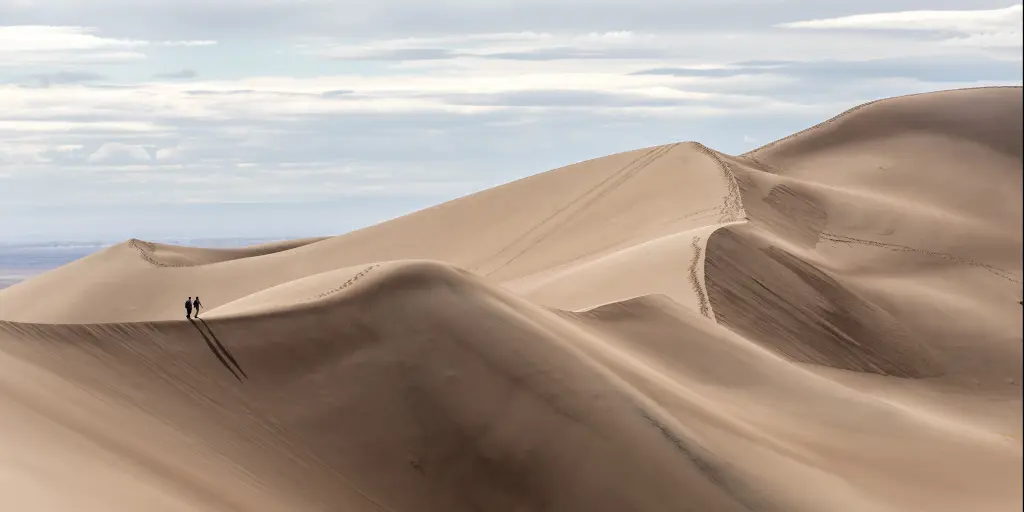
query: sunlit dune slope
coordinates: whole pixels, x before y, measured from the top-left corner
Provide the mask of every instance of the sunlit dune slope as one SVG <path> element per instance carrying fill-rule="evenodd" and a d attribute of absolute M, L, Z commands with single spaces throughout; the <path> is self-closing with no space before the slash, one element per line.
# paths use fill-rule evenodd
<path fill-rule="evenodd" d="M 407 258 L 444 261 L 505 284 L 548 306 L 576 309 L 650 293 L 665 293 L 696 308 L 695 281 L 685 273 L 668 276 L 647 270 L 670 268 L 666 257 L 691 261 L 704 237 L 680 235 L 686 231 L 743 219 L 735 184 L 714 153 L 695 143 L 659 146 L 587 161 L 490 189 L 346 235 L 294 244 L 294 249 L 260 252 L 255 249 L 229 251 L 167 246 L 132 240 L 0 292 L 0 318 L 14 321 L 58 323 L 148 321 L 182 318 L 184 298 L 197 295 L 210 310 L 251 294 L 301 278 L 352 266 Z M 648 249 L 630 250 L 649 242 L 660 247 L 653 259 Z M 589 272 L 590 265 L 620 269 L 613 273 Z M 570 286 L 564 285 L 566 275 L 575 275 Z M 666 236 L 681 241 L 665 243 Z M 327 290 L 336 284 L 324 281 Z"/>

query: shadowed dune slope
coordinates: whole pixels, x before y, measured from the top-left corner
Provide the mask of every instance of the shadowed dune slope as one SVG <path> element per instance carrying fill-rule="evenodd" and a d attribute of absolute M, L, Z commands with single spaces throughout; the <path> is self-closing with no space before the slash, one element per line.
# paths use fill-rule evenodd
<path fill-rule="evenodd" d="M 115 324 L 85 328 L 12 325 L 5 328 L 17 336 L 44 339 L 55 356 L 85 378 L 100 380 L 126 408 L 137 407 L 194 435 L 208 436 L 212 450 L 229 450 L 227 458 L 263 456 L 244 470 L 254 479 L 273 481 L 283 468 L 319 465 L 334 484 L 316 490 L 292 489 L 323 511 L 365 503 L 351 487 L 390 510 L 743 510 L 740 505 L 705 475 L 688 453 L 674 447 L 633 398 L 580 360 L 526 302 L 512 302 L 459 272 L 435 263 L 396 264 L 350 288 L 344 295 L 302 309 L 253 317 L 227 317 L 207 323 Z M 249 376 L 241 386 L 197 340 L 200 327 L 216 334 Z M 199 416 L 188 388 L 202 390 L 206 412 Z M 279 457 L 304 454 L 305 458 L 278 468 Z M 241 501 L 246 482 L 229 482 Z M 116 372 L 91 371 L 112 364 Z M 215 487 L 194 494 L 217 494 Z"/>
<path fill-rule="evenodd" d="M 696 143 L 671 144 L 590 160 L 490 189 L 349 234 L 227 251 L 170 246 L 131 240 L 0 291 L 0 435 L 12 441 L 0 446 L 0 510 L 186 511 L 798 511 L 1009 511 L 1022 507 L 1022 225 L 1021 88 L 994 88 L 943 92 L 877 101 L 743 156 L 723 155 Z M 198 294 L 206 305 L 201 320 L 184 320 L 181 301 Z"/>
<path fill-rule="evenodd" d="M 1021 382 L 1021 313 L 1022 175 L 1021 168 L 1022 108 L 1020 87 L 953 91 L 892 99 L 864 106 L 825 124 L 746 155 L 727 160 L 739 184 L 749 223 L 717 230 L 708 243 L 705 279 L 716 320 L 745 335 L 797 359 L 846 369 L 908 377 L 954 376 L 974 380 Z"/>
<path fill-rule="evenodd" d="M 81 432 L 105 432 L 104 448 L 131 462 L 153 492 L 200 509 L 301 510 L 625 510 L 944 510 L 991 510 L 1019 498 L 1020 443 L 1002 433 L 877 400 L 823 378 L 742 339 L 663 296 L 639 298 L 580 313 L 548 311 L 464 272 L 431 261 L 387 263 L 338 295 L 299 308 L 240 316 L 224 315 L 207 321 L 73 326 L 2 324 L 8 356 L 55 381 L 43 390 L 11 377 L 4 380 L 2 392 L 36 408 L 42 417 Z M 236 378 L 207 345 L 223 346 L 247 377 Z M 106 510 L 127 506 L 133 497 L 122 491 L 102 496 Z M 71 420 L 65 400 L 88 389 L 97 403 L 79 403 Z M 228 466 L 212 476 L 187 471 L 187 460 L 203 461 L 204 467 Z M 78 509 L 99 508 L 100 499 L 85 492 L 75 497 Z M 46 497 L 24 490 L 5 496 L 30 505 Z M 141 416 L 161 427 L 113 429 L 113 424 L 133 425 Z M 272 492 L 273 500 L 260 499 L 250 489 Z M 963 470 L 986 477 L 962 480 Z M 50 485 L 68 489 L 70 481 L 55 480 Z M 956 468 L 940 463 L 950 457 L 958 461 Z"/>

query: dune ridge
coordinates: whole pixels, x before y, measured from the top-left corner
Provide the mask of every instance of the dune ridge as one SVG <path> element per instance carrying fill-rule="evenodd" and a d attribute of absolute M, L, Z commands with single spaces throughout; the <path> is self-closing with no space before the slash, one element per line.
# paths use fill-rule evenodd
<path fill-rule="evenodd" d="M 880 98 L 855 106 L 832 117 L 822 122 L 768 143 L 748 151 L 740 156 L 750 158 L 756 156 L 757 153 L 767 150 L 791 140 L 819 130 L 841 119 L 862 109 L 884 101 L 892 100 L 894 98 Z M 1019 86 L 982 86 L 956 89 L 955 91 L 980 91 L 1003 90 L 1015 91 L 1022 88 Z M 934 92 L 926 92 L 904 95 L 898 98 L 908 98 L 934 95 Z"/>
<path fill-rule="evenodd" d="M 224 250 L 177 247 L 133 239 L 0 292 L 0 411 L 16 420 L 0 425 L 5 438 L 25 440 L 2 449 L 0 503 L 8 509 L 147 510 L 583 510 L 1016 511 L 1022 506 L 1021 381 L 1021 88 L 946 91 L 870 102 L 821 124 L 739 156 L 724 155 L 695 142 L 658 146 L 569 165 L 341 236 Z M 181 299 L 199 294 L 208 307 L 197 321 L 181 318 Z"/>
<path fill-rule="evenodd" d="M 328 237 L 318 237 L 260 244 L 241 248 L 207 249 L 149 242 L 132 238 L 126 244 L 137 251 L 143 260 L 157 267 L 192 267 L 244 258 L 261 256 L 289 250 L 318 242 Z M 179 262 L 159 261 L 157 252 L 166 253 L 165 257 Z"/>

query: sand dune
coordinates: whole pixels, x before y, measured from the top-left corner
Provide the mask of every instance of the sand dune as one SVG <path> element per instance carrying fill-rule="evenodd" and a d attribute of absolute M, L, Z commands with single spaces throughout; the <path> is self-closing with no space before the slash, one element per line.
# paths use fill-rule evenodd
<path fill-rule="evenodd" d="M 680 511 L 686 510 L 1003 511 L 1022 507 L 1022 254 L 1022 89 L 986 87 L 875 101 L 745 155 L 723 155 L 697 143 L 670 144 L 586 161 L 481 192 L 345 235 L 229 250 L 179 247 L 132 240 L 0 291 L 0 431 L 6 442 L 0 462 L 0 508 L 13 510 Z M 200 321 L 183 319 L 183 297 L 198 295 L 207 306 Z"/>
<path fill-rule="evenodd" d="M 210 309 L 291 281 L 347 267 L 403 259 L 441 260 L 516 289 L 518 285 L 552 301 L 541 304 L 562 308 L 587 307 L 648 293 L 644 288 L 631 285 L 634 275 L 620 275 L 614 285 L 629 295 L 622 296 L 599 285 L 565 294 L 555 282 L 543 284 L 563 273 L 580 270 L 598 259 L 666 236 L 742 218 L 732 180 L 701 145 L 671 144 L 592 160 L 495 188 L 362 230 L 259 256 L 233 257 L 238 251 L 178 248 L 133 240 L 4 290 L 2 319 L 25 322 L 64 323 L 124 322 L 181 319 L 183 298 L 198 295 Z M 323 281 L 323 291 L 329 290 L 341 283 Z M 685 301 L 691 293 L 688 286 L 678 298 Z M 45 304 L 32 298 L 49 296 Z M 686 247 L 679 257 L 689 258 Z"/>

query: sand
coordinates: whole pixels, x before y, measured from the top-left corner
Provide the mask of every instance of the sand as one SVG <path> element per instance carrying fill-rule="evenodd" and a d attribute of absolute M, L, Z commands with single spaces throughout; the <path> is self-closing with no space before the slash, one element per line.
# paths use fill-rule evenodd
<path fill-rule="evenodd" d="M 726 155 L 692 142 L 646 148 L 566 166 L 344 235 L 231 250 L 178 247 L 133 239 L 0 291 L 0 510 L 475 511 L 1010 511 L 1022 507 L 1022 90 L 1012 87 L 946 91 L 876 101 L 744 155 Z M 184 319 L 183 298 L 198 295 L 206 306 L 199 321 Z"/>

